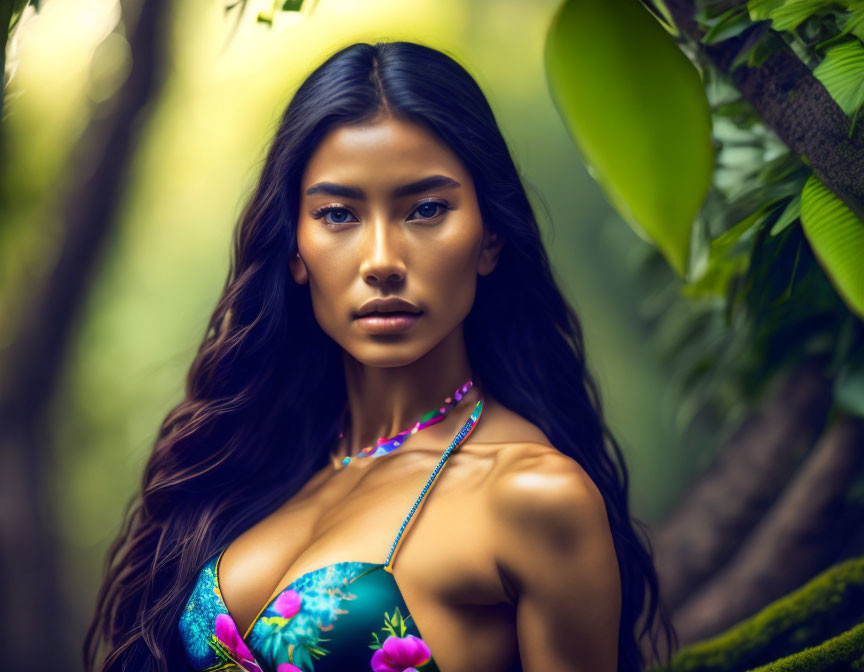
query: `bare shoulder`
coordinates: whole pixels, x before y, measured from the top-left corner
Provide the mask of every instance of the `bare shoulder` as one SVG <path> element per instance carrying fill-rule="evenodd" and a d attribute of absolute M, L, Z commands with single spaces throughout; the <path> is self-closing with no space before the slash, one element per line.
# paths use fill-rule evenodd
<path fill-rule="evenodd" d="M 537 669 L 614 671 L 616 667 L 622 592 L 617 555 L 602 493 L 577 461 L 547 444 L 525 443 L 503 447 L 487 485 L 488 505 L 486 509 L 492 556 L 505 593 L 517 612 L 517 633 L 519 650 L 526 668 Z"/>
<path fill-rule="evenodd" d="M 497 455 L 496 463 L 488 480 L 487 491 L 489 510 L 499 520 L 529 524 L 551 525 L 561 530 L 562 525 L 568 528 L 601 523 L 608 526 L 604 500 L 601 492 L 579 462 L 550 445 L 532 442 L 503 444 Z"/>

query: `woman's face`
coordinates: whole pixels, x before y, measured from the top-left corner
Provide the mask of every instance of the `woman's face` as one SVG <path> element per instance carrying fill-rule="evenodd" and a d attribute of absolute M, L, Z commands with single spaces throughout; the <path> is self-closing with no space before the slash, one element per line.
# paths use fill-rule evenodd
<path fill-rule="evenodd" d="M 402 366 L 423 356 L 460 326 L 474 303 L 477 275 L 492 273 L 501 247 L 495 234 L 485 232 L 471 175 L 454 153 L 431 132 L 414 123 L 386 118 L 369 124 L 337 127 L 327 134 L 309 159 L 301 179 L 297 240 L 299 255 L 289 261 L 294 280 L 301 284 L 308 282 L 315 316 L 322 329 L 358 361 L 371 366 Z M 371 299 L 400 297 L 411 303 L 420 314 L 403 320 L 377 317 L 357 318 L 363 304 Z"/>

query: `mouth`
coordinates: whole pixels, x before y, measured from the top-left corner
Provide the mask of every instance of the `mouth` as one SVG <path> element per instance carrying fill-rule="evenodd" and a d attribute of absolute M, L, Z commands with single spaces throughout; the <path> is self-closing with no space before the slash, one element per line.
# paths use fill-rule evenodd
<path fill-rule="evenodd" d="M 360 316 L 355 319 L 361 329 L 369 333 L 377 334 L 386 333 L 396 333 L 404 331 L 414 326 L 420 319 L 422 312 L 394 311 L 387 312 L 373 312 Z"/>

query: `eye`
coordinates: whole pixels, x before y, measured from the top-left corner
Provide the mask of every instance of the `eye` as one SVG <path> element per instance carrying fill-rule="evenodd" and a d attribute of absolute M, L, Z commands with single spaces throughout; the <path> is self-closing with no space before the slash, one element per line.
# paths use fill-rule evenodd
<path fill-rule="evenodd" d="M 349 217 L 354 217 L 346 207 L 334 205 L 329 205 L 310 211 L 310 216 L 316 219 L 324 218 L 326 224 L 338 225 L 358 221 L 355 216 L 353 220 Z M 436 220 L 442 213 L 442 211 L 451 209 L 448 203 L 445 201 L 437 200 L 427 200 L 422 202 L 416 206 L 412 213 L 418 213 L 418 218 L 410 217 L 409 221 L 413 220 L 428 221 Z"/>
<path fill-rule="evenodd" d="M 445 201 L 435 200 L 428 200 L 419 204 L 413 211 L 420 214 L 419 220 L 431 220 L 435 219 L 442 214 L 444 210 L 450 210 L 449 204 Z"/>
<path fill-rule="evenodd" d="M 341 224 L 348 223 L 352 220 L 345 219 L 346 216 L 353 216 L 348 209 L 340 206 L 324 206 L 310 212 L 310 216 L 316 219 L 324 218 L 325 223 L 332 224 Z"/>

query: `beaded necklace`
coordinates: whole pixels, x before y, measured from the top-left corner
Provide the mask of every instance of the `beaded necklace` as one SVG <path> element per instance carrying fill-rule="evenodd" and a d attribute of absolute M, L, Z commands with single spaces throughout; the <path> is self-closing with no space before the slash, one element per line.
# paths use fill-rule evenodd
<path fill-rule="evenodd" d="M 453 396 L 446 397 L 443 405 L 436 408 L 423 415 L 410 429 L 402 431 L 392 437 L 379 437 L 375 444 L 365 447 L 356 456 L 346 456 L 342 461 L 341 466 L 348 465 L 352 458 L 377 457 L 391 452 L 399 447 L 411 436 L 424 429 L 444 420 L 450 412 L 473 386 L 473 381 L 469 380 L 454 392 Z M 344 432 L 339 432 L 339 439 L 343 438 Z"/>

